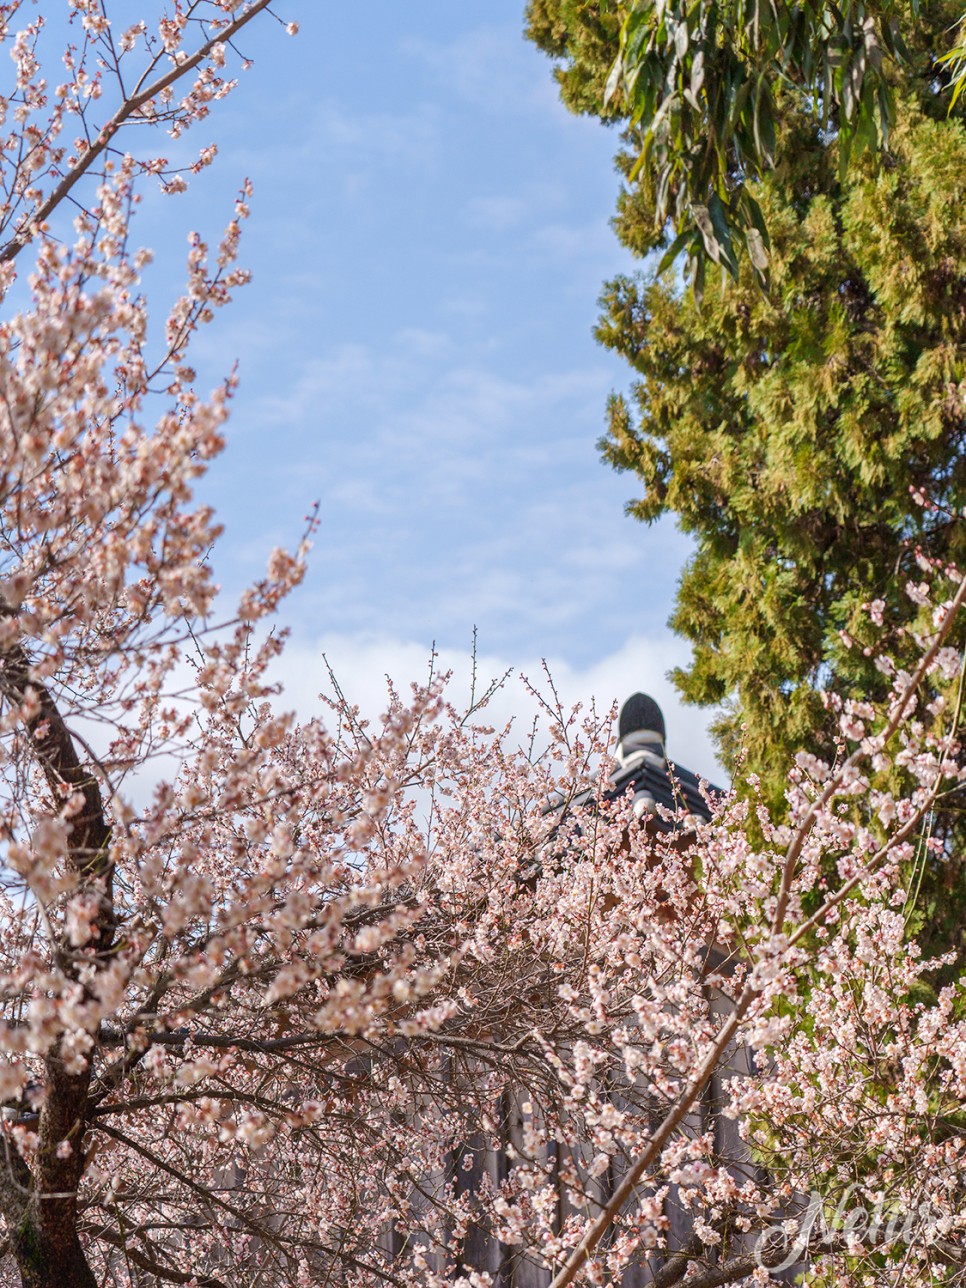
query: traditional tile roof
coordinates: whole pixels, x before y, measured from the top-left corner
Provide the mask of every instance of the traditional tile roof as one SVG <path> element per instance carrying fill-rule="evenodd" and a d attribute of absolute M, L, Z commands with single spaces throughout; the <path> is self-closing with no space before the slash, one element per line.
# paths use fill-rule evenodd
<path fill-rule="evenodd" d="M 698 776 L 683 766 L 667 759 L 665 752 L 666 729 L 663 714 L 657 703 L 647 694 L 635 693 L 621 707 L 618 726 L 617 764 L 611 776 L 607 799 L 617 799 L 632 791 L 634 814 L 656 831 L 677 830 L 681 824 L 662 817 L 658 807 L 707 821 L 712 814 L 705 795 L 701 790 Z M 708 784 L 706 790 L 712 799 L 723 794 L 723 789 Z"/>
<path fill-rule="evenodd" d="M 711 811 L 697 775 L 683 766 L 667 759 L 665 752 L 666 731 L 664 717 L 658 704 L 647 694 L 635 693 L 622 705 L 619 717 L 615 766 L 604 799 L 617 800 L 632 792 L 634 815 L 652 832 L 668 832 L 687 831 L 687 817 L 708 821 Z M 724 789 L 706 783 L 705 790 L 712 801 L 724 795 Z M 588 792 L 571 803 L 584 805 L 591 799 L 592 793 Z M 676 814 L 674 821 L 662 816 L 661 808 Z M 559 802 L 550 808 L 561 808 L 564 802 Z"/>

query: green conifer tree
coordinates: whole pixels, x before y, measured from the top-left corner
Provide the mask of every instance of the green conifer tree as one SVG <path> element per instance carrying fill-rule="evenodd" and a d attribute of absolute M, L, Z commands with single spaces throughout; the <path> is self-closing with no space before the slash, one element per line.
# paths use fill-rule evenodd
<path fill-rule="evenodd" d="M 836 726 L 821 702 L 826 687 L 875 697 L 883 682 L 865 648 L 875 635 L 865 606 L 881 599 L 886 627 L 912 622 L 917 610 L 904 588 L 920 579 L 916 551 L 966 566 L 966 561 L 966 223 L 966 95 L 950 110 L 949 78 L 939 61 L 961 12 L 957 3 L 908 4 L 897 12 L 908 53 L 888 68 L 894 119 L 885 153 L 868 150 L 841 173 L 838 137 L 797 86 L 776 88 L 774 166 L 749 185 L 763 215 L 771 243 L 768 287 L 745 254 L 735 280 L 712 268 L 701 301 L 686 287 L 681 256 L 658 262 L 680 229 L 655 217 L 661 206 L 657 170 L 640 165 L 641 128 L 625 124 L 618 164 L 623 176 L 615 226 L 621 241 L 643 258 L 641 272 L 605 285 L 598 339 L 625 357 L 637 376 L 628 393 L 612 397 L 601 452 L 615 468 L 637 475 L 643 491 L 627 510 L 645 523 L 671 513 L 697 545 L 681 577 L 671 625 L 693 645 L 693 661 L 674 676 L 687 701 L 721 706 L 716 732 L 726 763 L 742 744 L 772 803 L 782 799 L 790 753 L 811 739 L 811 750 L 834 754 Z M 606 0 L 531 0 L 527 34 L 555 59 L 563 98 L 574 111 L 615 118 L 605 87 L 620 46 L 620 17 Z M 951 886 L 961 884 L 958 862 L 933 872 L 923 897 L 941 943 L 963 938 Z M 936 829 L 960 832 L 954 799 Z"/>
<path fill-rule="evenodd" d="M 763 291 L 747 258 L 735 283 L 710 273 L 701 304 L 683 288 L 679 262 L 658 270 L 652 252 L 667 245 L 672 229 L 654 226 L 655 197 L 647 168 L 622 189 L 615 226 L 622 241 L 645 259 L 641 273 L 606 284 L 598 336 L 626 358 L 638 376 L 628 396 L 613 397 L 602 452 L 614 467 L 637 474 L 644 490 L 628 511 L 647 522 L 671 512 L 696 541 L 697 551 L 683 573 L 672 625 L 694 645 L 694 663 L 676 676 L 682 693 L 697 704 L 733 704 L 717 728 L 727 755 L 742 721 L 751 766 L 779 787 L 789 751 L 822 719 L 819 691 L 829 683 L 868 694 L 880 686 L 872 661 L 843 643 L 843 632 L 865 643 L 869 634 L 863 605 L 881 598 L 892 623 L 911 618 L 905 583 L 917 579 L 916 547 L 945 558 L 965 558 L 963 525 L 947 513 L 924 510 L 912 493 L 917 488 L 952 513 L 966 504 L 966 135 L 961 114 L 951 115 L 934 57 L 959 13 L 955 5 L 931 5 L 907 26 L 908 63 L 894 70 L 896 119 L 884 158 L 865 155 L 840 179 L 836 139 L 793 93 L 777 95 L 775 168 L 754 186 L 772 242 L 770 289 Z M 604 87 L 618 47 L 619 22 L 602 4 L 573 0 L 532 0 L 529 34 L 558 61 L 563 95 L 571 107 L 605 116 Z M 619 160 L 626 174 L 637 155 L 633 129 Z"/>

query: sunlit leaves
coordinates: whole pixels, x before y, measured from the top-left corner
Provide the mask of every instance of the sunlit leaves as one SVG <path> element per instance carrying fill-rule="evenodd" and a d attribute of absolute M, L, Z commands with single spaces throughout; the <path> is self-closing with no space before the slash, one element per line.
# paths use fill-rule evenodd
<path fill-rule="evenodd" d="M 903 59 L 904 51 L 893 1 L 791 4 L 781 0 L 634 1 L 623 6 L 619 53 L 607 81 L 605 105 L 619 104 L 640 132 L 640 150 L 631 178 L 648 169 L 653 177 L 656 226 L 672 225 L 676 254 L 685 252 L 697 285 L 706 259 L 736 278 L 739 254 L 746 251 L 761 283 L 767 282 L 768 239 L 759 207 L 747 186 L 774 166 L 777 124 L 776 94 L 791 93 L 817 117 L 830 140 L 837 144 L 841 174 L 863 152 L 886 146 L 895 110 L 887 73 L 888 62 Z"/>

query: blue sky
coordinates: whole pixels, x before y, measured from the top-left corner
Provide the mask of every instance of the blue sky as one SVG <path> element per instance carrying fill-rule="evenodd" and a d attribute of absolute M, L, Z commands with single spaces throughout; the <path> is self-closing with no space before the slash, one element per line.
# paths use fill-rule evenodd
<path fill-rule="evenodd" d="M 190 139 L 194 148 L 217 138 L 219 157 L 183 197 L 147 202 L 138 236 L 160 252 L 150 285 L 158 303 L 184 252 L 183 231 L 194 225 L 216 240 L 241 177 L 250 176 L 256 191 L 241 254 L 255 281 L 201 338 L 201 380 L 210 384 L 237 359 L 241 376 L 227 451 L 203 487 L 228 529 L 216 565 L 227 589 L 258 575 L 270 546 L 294 542 L 311 502 L 321 502 L 321 524 L 307 581 L 286 608 L 294 639 L 285 680 L 295 700 L 308 705 L 324 680 L 323 650 L 363 706 L 381 689 L 383 672 L 415 679 L 434 640 L 463 677 L 475 625 L 485 668 L 533 672 L 546 657 L 567 698 L 594 694 L 605 706 L 639 686 L 666 705 L 672 755 L 717 777 L 702 712 L 677 708 L 663 674 L 688 652 L 665 628 L 687 542 L 669 523 L 647 529 L 622 513 L 637 484 L 603 466 L 595 450 L 609 390 L 626 386 L 630 373 L 592 340 L 596 296 L 605 278 L 633 267 L 609 226 L 617 189 L 613 133 L 562 108 L 547 60 L 522 39 L 522 0 L 385 0 L 366 7 L 280 0 L 279 13 L 302 24 L 296 40 L 264 26 L 240 46 L 255 61 L 238 90 Z"/>

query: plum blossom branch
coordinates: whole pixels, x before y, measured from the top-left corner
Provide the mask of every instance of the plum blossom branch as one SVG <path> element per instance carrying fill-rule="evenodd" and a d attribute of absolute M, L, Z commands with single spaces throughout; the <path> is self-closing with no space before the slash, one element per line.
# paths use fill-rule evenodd
<path fill-rule="evenodd" d="M 20 229 L 0 247 L 0 264 L 13 261 L 31 241 L 37 228 L 42 227 L 109 146 L 127 121 L 138 114 L 142 109 L 210 57 L 216 46 L 230 42 L 261 12 L 268 8 L 272 0 L 248 0 L 242 12 L 201 45 L 194 53 L 176 60 L 175 66 L 144 88 L 140 88 L 122 103 L 110 119 L 89 142 L 83 153 L 52 191 L 30 215 L 25 217 Z"/>

